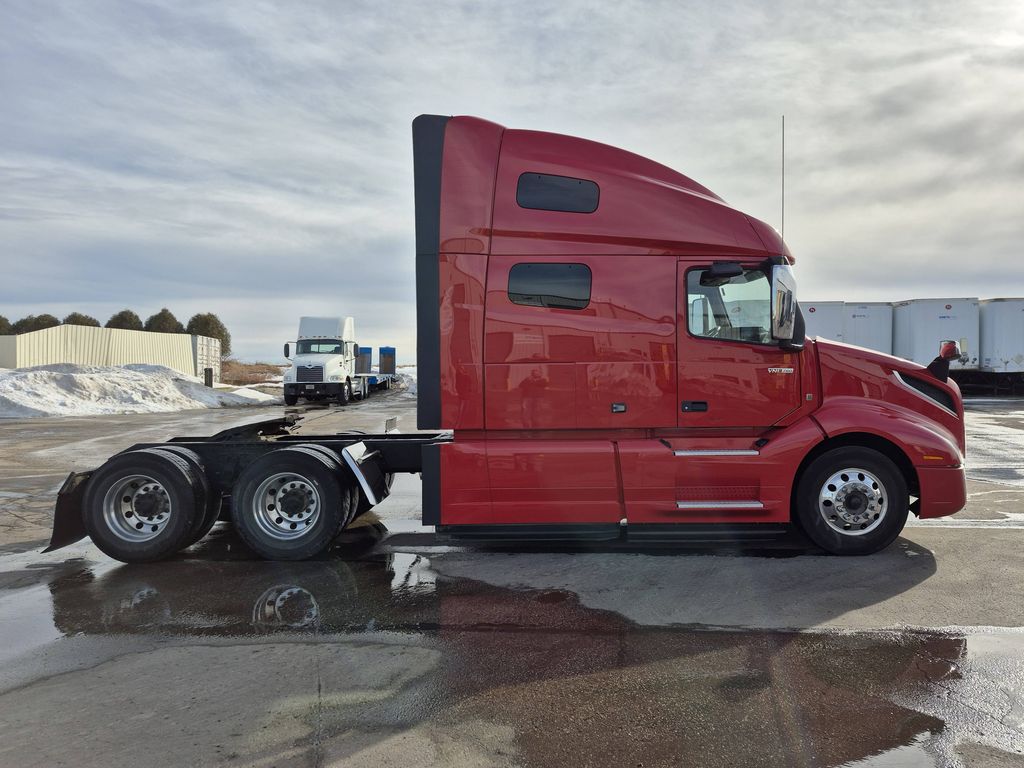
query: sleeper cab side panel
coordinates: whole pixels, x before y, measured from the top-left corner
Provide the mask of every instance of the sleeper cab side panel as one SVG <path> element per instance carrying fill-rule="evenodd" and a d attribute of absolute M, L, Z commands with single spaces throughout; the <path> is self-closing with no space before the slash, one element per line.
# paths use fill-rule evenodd
<path fill-rule="evenodd" d="M 642 256 L 605 257 L 491 256 L 488 268 L 485 338 L 486 384 L 486 425 L 488 429 L 555 429 L 675 426 L 676 396 L 675 351 L 675 260 Z M 508 294 L 510 272 L 517 263 L 583 263 L 591 271 L 591 291 L 589 305 L 579 310 L 531 306 L 513 303 Z"/>
<path fill-rule="evenodd" d="M 555 524 L 582 523 L 618 523 L 622 517 L 622 507 L 619 496 L 614 445 L 609 440 L 501 439 L 487 441 L 487 459 L 491 493 L 491 523 Z"/>
<path fill-rule="evenodd" d="M 667 438 L 664 442 L 652 440 L 623 440 L 618 443 L 627 519 L 629 523 L 720 523 L 789 522 L 791 515 L 790 502 L 794 478 L 801 461 L 814 446 L 823 439 L 823 434 L 813 420 L 805 418 L 793 426 L 764 434 L 770 441 L 760 449 L 753 446 L 755 437 L 692 436 Z M 762 509 L 679 509 L 676 502 L 761 502 Z M 759 450 L 758 455 L 675 455 L 676 450 Z"/>
<path fill-rule="evenodd" d="M 500 439 L 496 440 L 460 440 L 442 447 L 442 480 L 441 525 L 618 523 L 623 515 L 619 496 L 613 443 L 605 440 L 549 440 Z"/>
<path fill-rule="evenodd" d="M 577 425 L 576 412 L 577 398 L 575 368 L 574 363 L 549 363 L 540 361 L 526 364 L 486 365 L 486 423 L 488 429 L 575 429 Z"/>
<path fill-rule="evenodd" d="M 442 426 L 447 429 L 480 429 L 484 427 L 483 343 L 484 287 L 487 259 L 485 254 L 444 254 L 440 254 L 440 330 Z"/>
<path fill-rule="evenodd" d="M 440 525 L 488 522 L 491 517 L 490 492 L 488 480 L 486 445 L 485 441 L 458 441 L 440 444 Z"/>
<path fill-rule="evenodd" d="M 441 427 L 452 429 L 478 429 L 483 427 L 483 309 L 487 256 L 489 250 L 495 166 L 498 160 L 503 127 L 477 119 L 455 118 L 446 125 L 441 185 L 439 292 L 441 406 Z"/>

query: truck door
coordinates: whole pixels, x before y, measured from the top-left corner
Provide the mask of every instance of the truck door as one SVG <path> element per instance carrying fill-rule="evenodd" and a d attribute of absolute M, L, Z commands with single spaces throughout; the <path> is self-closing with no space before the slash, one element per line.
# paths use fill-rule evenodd
<path fill-rule="evenodd" d="M 680 261 L 678 265 L 678 306 L 677 331 L 678 357 L 679 427 L 708 428 L 757 428 L 773 425 L 800 405 L 800 355 L 781 350 L 771 337 L 770 282 L 769 273 L 754 265 L 733 266 L 732 276 L 721 276 L 731 270 L 720 270 L 713 276 L 710 262 L 704 265 Z"/>

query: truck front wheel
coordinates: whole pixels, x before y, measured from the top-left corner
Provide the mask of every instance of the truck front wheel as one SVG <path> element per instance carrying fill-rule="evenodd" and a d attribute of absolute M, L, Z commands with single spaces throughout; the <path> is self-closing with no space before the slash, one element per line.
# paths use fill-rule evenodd
<path fill-rule="evenodd" d="M 814 543 L 832 554 L 859 555 L 874 553 L 886 547 L 896 539 L 905 525 L 909 508 L 909 492 L 903 475 L 888 457 L 872 449 L 857 447 L 842 447 L 826 452 L 814 460 L 805 470 L 799 481 L 796 498 L 796 518 L 802 529 Z"/>
<path fill-rule="evenodd" d="M 298 395 L 286 394 L 284 396 L 284 401 L 285 405 L 289 406 L 293 406 L 297 404 L 298 400 Z"/>
<path fill-rule="evenodd" d="M 337 397 L 337 404 L 340 406 L 346 406 L 352 401 L 352 391 L 350 382 L 344 382 L 340 388 Z"/>

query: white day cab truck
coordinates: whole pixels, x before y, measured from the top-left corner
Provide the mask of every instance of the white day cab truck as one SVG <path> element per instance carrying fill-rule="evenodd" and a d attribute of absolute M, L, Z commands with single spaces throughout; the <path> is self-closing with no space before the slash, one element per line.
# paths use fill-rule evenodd
<path fill-rule="evenodd" d="M 295 405 L 301 397 L 307 400 L 330 400 L 344 406 L 355 399 L 366 399 L 374 389 L 391 388 L 395 375 L 395 356 L 393 347 L 380 347 L 380 363 L 378 373 L 371 372 L 370 359 L 372 349 L 359 347 L 355 340 L 354 317 L 301 317 L 293 357 L 290 343 L 284 344 L 284 357 L 292 361 L 292 366 L 284 373 L 284 400 L 286 405 Z"/>

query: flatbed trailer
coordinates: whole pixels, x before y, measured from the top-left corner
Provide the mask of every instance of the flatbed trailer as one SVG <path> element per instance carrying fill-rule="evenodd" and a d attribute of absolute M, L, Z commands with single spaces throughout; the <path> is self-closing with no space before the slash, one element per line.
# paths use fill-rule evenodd
<path fill-rule="evenodd" d="M 393 374 L 371 373 L 356 373 L 355 378 L 361 381 L 360 391 L 363 393 L 361 397 L 368 397 L 370 393 L 376 390 L 384 390 L 391 389 L 397 380 L 397 376 Z"/>
<path fill-rule="evenodd" d="M 358 516 L 386 497 L 395 472 L 422 475 L 422 523 L 453 537 L 511 540 L 670 540 L 754 535 L 795 524 L 820 548 L 835 554 L 870 554 L 894 542 L 910 513 L 927 519 L 952 514 L 966 504 L 964 404 L 948 368 L 961 352 L 949 341 L 929 366 L 821 339 L 807 339 L 792 270 L 795 260 L 777 232 L 684 175 L 638 155 L 574 137 L 511 129 L 477 118 L 422 115 L 413 122 L 416 246 L 418 435 L 299 435 L 282 421 L 197 439 L 133 446 L 92 472 L 72 475 L 58 497 L 52 549 L 86 534 L 109 555 L 127 561 L 158 560 L 196 542 L 226 513 L 244 541 L 264 557 L 288 560 L 315 556 Z"/>

